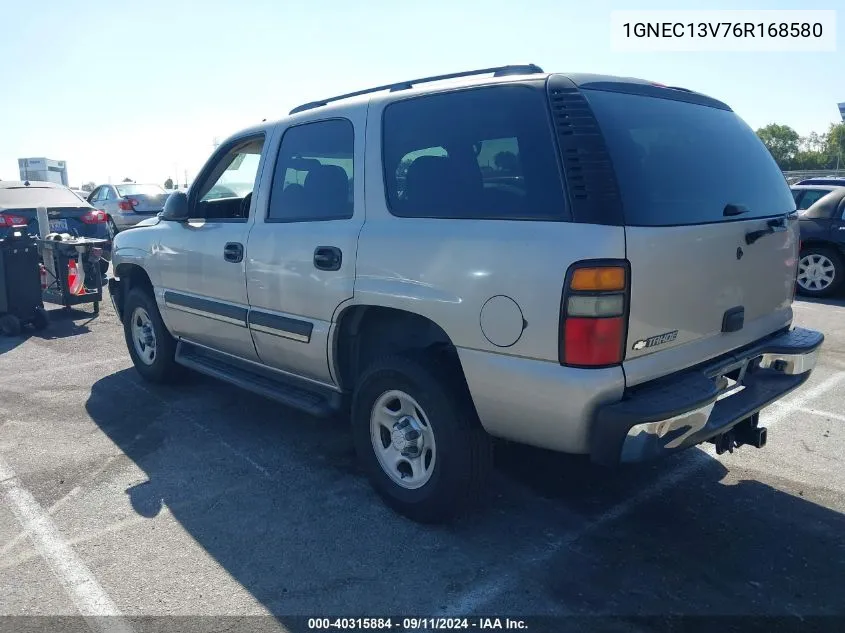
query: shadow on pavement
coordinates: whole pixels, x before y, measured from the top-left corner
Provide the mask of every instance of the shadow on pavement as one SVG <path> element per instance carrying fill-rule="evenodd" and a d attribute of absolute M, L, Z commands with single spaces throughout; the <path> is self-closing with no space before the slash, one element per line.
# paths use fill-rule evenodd
<path fill-rule="evenodd" d="M 433 616 L 482 582 L 513 567 L 524 582 L 480 609 L 486 613 L 543 615 L 551 604 L 559 613 L 612 615 L 731 614 L 786 615 L 845 614 L 845 518 L 809 500 L 825 496 L 821 490 L 800 490 L 797 497 L 753 480 L 728 481 L 723 464 L 709 457 L 694 473 L 624 513 L 606 520 L 622 502 L 686 463 L 693 451 L 652 467 L 613 472 L 599 469 L 578 459 L 514 445 L 501 446 L 489 501 L 470 517 L 447 527 L 425 527 L 398 517 L 382 505 L 357 470 L 346 423 L 298 417 L 270 402 L 204 378 L 179 386 L 141 386 L 135 370 L 125 370 L 96 381 L 86 406 L 91 417 L 125 454 L 146 473 L 148 481 L 125 490 L 137 514 L 153 518 L 165 503 L 185 531 L 289 630 L 307 630 L 299 615 L 373 616 L 377 614 Z M 419 581 L 408 591 L 396 563 L 403 560 Z"/>
<path fill-rule="evenodd" d="M 30 326 L 25 326 L 21 335 L 14 337 L 8 337 L 0 334 L 0 355 L 17 347 L 30 338 L 36 338 L 46 340 L 53 340 L 66 338 L 88 333 L 92 330 L 87 326 L 97 315 L 76 309 L 66 311 L 62 308 L 52 308 L 45 305 L 51 323 L 45 330 L 37 331 Z"/>

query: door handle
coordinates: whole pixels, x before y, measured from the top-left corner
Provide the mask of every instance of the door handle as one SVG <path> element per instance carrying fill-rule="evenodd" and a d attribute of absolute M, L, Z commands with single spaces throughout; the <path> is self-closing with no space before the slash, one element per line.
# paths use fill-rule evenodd
<path fill-rule="evenodd" d="M 229 262 L 238 263 L 243 260 L 244 252 L 243 244 L 235 242 L 228 242 L 224 247 L 224 259 Z"/>
<path fill-rule="evenodd" d="M 318 246 L 314 252 L 314 265 L 317 269 L 329 271 L 335 271 L 341 269 L 342 259 L 342 253 L 339 248 L 331 246 Z"/>

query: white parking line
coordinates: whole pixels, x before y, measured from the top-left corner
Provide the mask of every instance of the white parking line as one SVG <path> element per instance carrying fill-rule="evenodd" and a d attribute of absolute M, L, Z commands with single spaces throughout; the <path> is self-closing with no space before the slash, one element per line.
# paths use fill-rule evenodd
<path fill-rule="evenodd" d="M 528 559 L 521 569 L 511 566 L 509 573 L 498 574 L 485 583 L 479 583 L 442 611 L 440 615 L 456 617 L 466 616 L 482 611 L 502 596 L 516 588 L 522 576 L 534 566 L 546 563 L 562 550 L 567 548 L 582 538 L 631 512 L 639 506 L 651 500 L 667 489 L 679 483 L 700 470 L 713 460 L 705 451 L 697 451 L 681 466 L 642 490 L 637 494 L 611 507 L 604 513 L 575 530 L 569 532 L 538 555 Z M 761 423 L 770 428 L 795 412 L 804 408 L 808 402 L 836 388 L 839 383 L 845 381 L 845 370 L 833 374 L 811 389 L 798 392 L 795 396 L 770 406 L 765 417 L 761 416 Z M 521 557 L 518 552 L 510 560 L 517 560 Z"/>
<path fill-rule="evenodd" d="M 28 490 L 21 486 L 16 474 L 0 455 L 0 484 L 10 509 L 29 536 L 41 556 L 49 565 L 82 616 L 93 631 L 105 633 L 132 633 L 133 629 L 123 617 L 117 607 L 100 585 L 90 570 L 63 539 L 56 525 Z"/>

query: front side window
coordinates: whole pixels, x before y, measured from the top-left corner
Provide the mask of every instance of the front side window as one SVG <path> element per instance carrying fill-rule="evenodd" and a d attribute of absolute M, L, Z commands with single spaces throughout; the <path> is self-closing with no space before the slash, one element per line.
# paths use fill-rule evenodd
<path fill-rule="evenodd" d="M 395 215 L 407 217 L 486 219 L 535 219 L 558 220 L 566 218 L 563 191 L 553 139 L 549 125 L 544 93 L 522 86 L 503 86 L 444 93 L 396 102 L 385 108 L 383 152 L 387 199 L 390 210 Z"/>
<path fill-rule="evenodd" d="M 262 135 L 235 144 L 217 160 L 198 186 L 196 208 L 192 211 L 192 216 L 209 220 L 224 220 L 245 221 L 249 214 L 250 203 L 256 182 L 264 144 L 264 136 Z"/>
<path fill-rule="evenodd" d="M 354 148 L 354 129 L 352 123 L 344 118 L 297 125 L 287 130 L 283 137 L 275 169 L 267 219 L 268 221 L 285 222 L 331 220 L 351 218 L 353 214 Z"/>

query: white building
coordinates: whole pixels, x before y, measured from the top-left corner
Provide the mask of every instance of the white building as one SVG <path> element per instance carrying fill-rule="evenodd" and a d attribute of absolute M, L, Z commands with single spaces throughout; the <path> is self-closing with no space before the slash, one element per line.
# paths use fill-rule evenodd
<path fill-rule="evenodd" d="M 21 181 L 47 181 L 68 186 L 68 179 L 66 161 L 57 161 L 41 157 L 39 158 L 22 158 L 18 159 L 20 175 Z"/>

